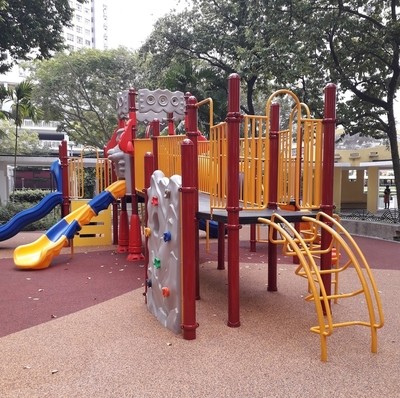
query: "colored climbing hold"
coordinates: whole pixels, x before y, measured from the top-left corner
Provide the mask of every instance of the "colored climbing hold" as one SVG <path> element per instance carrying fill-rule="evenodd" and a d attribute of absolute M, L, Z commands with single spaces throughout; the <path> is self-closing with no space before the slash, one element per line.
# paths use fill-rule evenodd
<path fill-rule="evenodd" d="M 161 266 L 161 261 L 160 259 L 156 257 L 155 259 L 154 257 L 153 264 L 156 269 L 159 269 Z"/>
<path fill-rule="evenodd" d="M 151 204 L 154 206 L 158 206 L 159 203 L 158 198 L 159 197 L 153 196 L 151 200 Z"/>
<path fill-rule="evenodd" d="M 170 295 L 170 291 L 168 287 L 162 287 L 162 293 L 163 297 L 169 297 Z"/>
<path fill-rule="evenodd" d="M 164 198 L 170 198 L 171 192 L 169 189 L 165 189 L 164 194 Z"/>
<path fill-rule="evenodd" d="M 149 227 L 145 227 L 144 230 L 145 237 L 150 237 L 151 235 L 151 228 Z"/>
<path fill-rule="evenodd" d="M 171 240 L 172 237 L 170 232 L 168 231 L 163 234 L 163 238 L 164 242 L 172 241 Z"/>

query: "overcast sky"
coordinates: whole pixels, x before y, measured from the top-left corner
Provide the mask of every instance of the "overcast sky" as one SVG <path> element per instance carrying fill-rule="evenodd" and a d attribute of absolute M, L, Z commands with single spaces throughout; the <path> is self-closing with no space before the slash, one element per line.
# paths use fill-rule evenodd
<path fill-rule="evenodd" d="M 153 25 L 157 19 L 169 12 L 173 8 L 184 9 L 184 0 L 108 0 L 109 22 L 109 48 L 115 48 L 121 45 L 137 50 L 153 30 Z"/>

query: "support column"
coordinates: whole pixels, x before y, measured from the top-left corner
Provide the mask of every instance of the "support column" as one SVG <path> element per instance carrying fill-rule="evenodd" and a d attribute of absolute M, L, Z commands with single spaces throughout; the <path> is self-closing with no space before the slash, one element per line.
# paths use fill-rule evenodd
<path fill-rule="evenodd" d="M 181 148 L 182 158 L 182 186 L 181 190 L 182 194 L 181 207 L 182 221 L 181 230 L 183 231 L 181 240 L 182 250 L 182 296 L 183 294 L 182 306 L 183 310 L 182 315 L 182 322 L 183 338 L 187 340 L 191 340 L 196 338 L 196 329 L 198 325 L 196 322 L 196 289 L 197 279 L 196 274 L 197 270 L 196 259 L 196 252 L 195 248 L 198 243 L 196 240 L 196 207 L 198 204 L 198 197 L 194 170 L 193 159 L 194 146 L 191 140 L 185 139 L 182 144 Z"/>
<path fill-rule="evenodd" d="M 367 198 L 367 210 L 374 214 L 378 211 L 379 185 L 379 168 L 370 166 L 367 170 L 368 176 L 368 183 L 367 187 L 368 191 Z"/>
<path fill-rule="evenodd" d="M 270 155 L 269 178 L 269 188 L 268 209 L 273 210 L 277 210 L 277 197 L 278 175 L 279 144 L 280 109 L 280 107 L 278 103 L 271 104 L 270 119 L 270 132 L 269 136 L 270 144 L 269 155 Z M 268 291 L 277 291 L 277 245 L 269 241 L 268 244 Z M 272 229 L 272 238 L 277 239 L 277 232 L 275 228 Z"/>
<path fill-rule="evenodd" d="M 186 99 L 185 120 L 186 124 L 185 127 L 187 136 L 193 144 L 192 157 L 190 161 L 192 164 L 192 169 L 195 187 L 198 194 L 198 138 L 199 134 L 198 125 L 198 113 L 197 100 L 195 96 L 190 96 Z M 196 299 L 200 300 L 199 262 L 199 221 L 195 216 L 195 225 L 196 243 L 195 247 L 196 279 Z M 195 204 L 195 214 L 197 214 L 199 206 L 197 196 L 197 200 Z M 186 167 L 186 163 L 182 163 L 182 170 Z"/>
<path fill-rule="evenodd" d="M 129 153 L 131 161 L 131 211 L 129 237 L 128 255 L 127 260 L 130 261 L 134 261 L 144 259 L 144 255 L 142 253 L 142 242 L 140 224 L 140 219 L 138 213 L 138 199 L 136 191 L 135 173 L 136 173 L 134 162 L 134 151 L 133 142 L 136 137 L 136 131 L 137 127 L 136 120 L 136 91 L 133 89 L 129 89 L 129 120 L 125 134 L 127 134 L 128 138 L 127 152 Z"/>
<path fill-rule="evenodd" d="M 145 216 L 144 225 L 146 226 L 145 231 L 145 282 L 146 280 L 145 287 L 145 300 L 147 304 L 147 291 L 149 286 L 148 277 L 149 257 L 150 258 L 149 254 L 148 245 L 149 231 L 147 227 L 148 223 L 148 212 L 147 208 L 148 204 L 148 189 L 151 183 L 151 176 L 155 170 L 154 165 L 154 156 L 151 152 L 146 152 L 144 159 L 144 189 L 143 189 L 145 201 Z"/>
<path fill-rule="evenodd" d="M 61 167 L 62 179 L 62 206 L 61 213 L 62 219 L 70 213 L 69 185 L 68 161 L 68 152 L 67 143 L 64 139 L 59 147 L 59 155 Z"/>
<path fill-rule="evenodd" d="M 227 123 L 228 127 L 227 138 L 227 143 L 228 147 L 227 151 L 228 173 L 227 209 L 228 253 L 228 326 L 232 327 L 236 327 L 240 326 L 240 297 L 239 274 L 239 230 L 241 227 L 239 223 L 239 211 L 241 210 L 239 206 L 239 130 L 241 118 L 240 113 L 240 78 L 238 74 L 230 74 L 228 82 L 228 108 Z"/>
<path fill-rule="evenodd" d="M 334 157 L 335 141 L 336 113 L 336 86 L 332 83 L 325 86 L 325 101 L 323 125 L 323 152 L 322 201 L 321 208 L 327 215 L 332 216 L 333 212 Z M 332 257 L 331 253 L 325 253 L 321 255 L 320 266 L 321 270 L 330 270 L 332 265 Z M 330 245 L 332 237 L 330 233 L 324 229 L 321 230 L 321 249 L 326 250 Z M 321 276 L 327 296 L 331 294 L 331 274 L 323 274 Z M 330 309 L 324 308 L 324 311 L 329 311 Z M 330 222 L 325 222 L 330 225 Z"/>
<path fill-rule="evenodd" d="M 340 167 L 335 167 L 334 170 L 334 196 L 333 201 L 335 205 L 338 212 L 340 212 L 341 208 L 342 178 L 342 168 Z"/>

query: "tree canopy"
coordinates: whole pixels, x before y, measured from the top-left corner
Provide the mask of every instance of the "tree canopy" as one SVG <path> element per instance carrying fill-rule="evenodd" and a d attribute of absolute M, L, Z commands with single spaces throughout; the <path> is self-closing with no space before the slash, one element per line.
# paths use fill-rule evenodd
<path fill-rule="evenodd" d="M 10 60 L 6 57 L 0 56 L 0 73 L 3 73 L 11 68 L 14 63 L 23 60 L 49 58 L 56 51 L 65 48 L 64 41 L 62 34 L 64 27 L 69 25 L 73 15 L 73 10 L 70 5 L 68 0 L 0 0 L 0 55 L 8 53 L 12 59 Z M 77 0 L 82 3 L 86 0 Z"/>
<path fill-rule="evenodd" d="M 22 129 L 18 131 L 17 150 L 18 156 L 25 155 L 40 155 L 47 154 L 47 151 L 41 147 L 41 145 L 38 134 L 33 132 Z M 4 120 L 0 120 L 0 128 L 5 134 L 0 136 L 0 154 L 3 155 L 14 156 L 15 148 L 16 137 L 15 132 L 15 125 L 12 121 Z"/>
<path fill-rule="evenodd" d="M 133 87 L 141 87 L 141 70 L 137 67 L 136 55 L 123 48 L 103 51 L 92 49 L 85 49 L 68 54 L 59 53 L 52 59 L 36 63 L 33 70 L 32 79 L 35 83 L 35 89 L 33 93 L 33 99 L 44 111 L 44 119 L 49 120 L 61 121 L 60 128 L 68 134 L 72 141 L 81 144 L 102 148 L 109 140 L 117 124 L 117 117 L 115 106 L 118 92 Z"/>
<path fill-rule="evenodd" d="M 257 103 L 275 88 L 292 88 L 302 101 L 308 104 L 314 113 L 322 111 L 322 90 L 327 83 L 332 82 L 338 86 L 338 121 L 349 134 L 359 133 L 387 139 L 390 146 L 396 183 L 398 203 L 400 208 L 400 166 L 394 107 L 394 102 L 400 87 L 400 5 L 399 0 L 291 0 L 191 0 L 192 6 L 177 15 L 171 14 L 158 21 L 152 34 L 142 48 L 141 53 L 148 58 L 151 53 L 153 65 L 160 69 L 169 67 L 165 63 L 178 58 L 206 63 L 216 76 L 223 77 L 232 72 L 239 73 L 242 79 L 245 98 L 243 110 L 251 114 L 257 110 Z"/>

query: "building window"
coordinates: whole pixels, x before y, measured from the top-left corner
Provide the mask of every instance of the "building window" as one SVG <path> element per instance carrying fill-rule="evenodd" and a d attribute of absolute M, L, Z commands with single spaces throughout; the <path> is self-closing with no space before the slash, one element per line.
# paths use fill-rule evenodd
<path fill-rule="evenodd" d="M 78 33 L 82 33 L 82 29 L 83 30 L 81 26 L 77 26 L 76 29 L 76 30 Z"/>
<path fill-rule="evenodd" d="M 82 16 L 80 15 L 76 15 L 76 18 L 77 22 L 82 22 Z"/>
<path fill-rule="evenodd" d="M 357 180 L 357 170 L 353 169 L 352 170 L 348 170 L 348 181 L 351 182 L 356 182 Z"/>
<path fill-rule="evenodd" d="M 81 37 L 77 37 L 77 43 L 79 44 L 83 44 L 83 38 Z"/>
<path fill-rule="evenodd" d="M 69 33 L 67 35 L 67 40 L 70 41 L 74 41 L 74 35 Z"/>
<path fill-rule="evenodd" d="M 91 41 L 89 40 L 85 40 L 85 45 L 87 46 L 91 46 Z"/>

